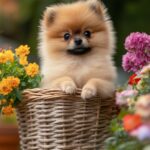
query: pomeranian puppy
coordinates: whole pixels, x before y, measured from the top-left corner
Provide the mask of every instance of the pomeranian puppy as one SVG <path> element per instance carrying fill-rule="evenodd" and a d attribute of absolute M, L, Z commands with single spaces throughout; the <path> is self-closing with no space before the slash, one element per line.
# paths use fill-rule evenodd
<path fill-rule="evenodd" d="M 112 56 L 114 52 L 115 39 L 111 20 L 110 20 L 105 7 L 102 3 L 97 0 L 88 0 L 84 1 L 82 0 L 70 4 L 66 4 L 54 5 L 47 8 L 41 21 L 40 29 L 41 29 L 39 37 L 40 41 L 39 48 L 39 54 L 41 58 L 41 66 L 43 77 L 42 87 L 45 88 L 55 89 L 59 89 L 63 91 L 68 94 L 72 94 L 75 93 L 77 88 L 82 88 L 81 97 L 84 99 L 88 99 L 94 96 L 98 95 L 104 98 L 111 96 L 114 90 L 115 86 L 116 73 L 116 69 L 112 60 Z"/>

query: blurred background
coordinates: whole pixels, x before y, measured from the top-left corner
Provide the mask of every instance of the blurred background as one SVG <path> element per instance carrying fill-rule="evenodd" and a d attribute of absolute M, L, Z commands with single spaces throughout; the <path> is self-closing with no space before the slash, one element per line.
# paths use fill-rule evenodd
<path fill-rule="evenodd" d="M 17 46 L 21 44 L 28 44 L 31 48 L 31 59 L 38 61 L 37 54 L 38 33 L 39 29 L 39 22 L 42 17 L 43 11 L 46 6 L 57 3 L 63 2 L 68 3 L 77 0 L 0 0 L 0 48 L 12 48 Z M 124 72 L 120 71 L 121 69 L 121 62 L 122 56 L 125 52 L 124 47 L 124 41 L 126 36 L 130 34 L 130 32 L 134 32 L 137 31 L 150 33 L 150 18 L 149 20 L 150 10 L 149 8 L 150 4 L 150 0 L 112 0 L 114 1 L 108 0 L 102 0 L 108 8 L 109 13 L 112 18 L 116 32 L 117 38 L 117 48 L 115 57 L 115 61 L 118 68 L 119 73 L 118 83 L 121 84 L 126 80 Z"/>
<path fill-rule="evenodd" d="M 31 59 L 38 62 L 37 50 L 39 25 L 40 18 L 42 17 L 42 13 L 46 6 L 56 3 L 64 2 L 67 3 L 76 0 L 0 0 L 0 48 L 14 48 L 22 44 L 28 44 L 31 48 Z M 121 68 L 121 64 L 122 56 L 125 52 L 124 47 L 124 41 L 126 36 L 130 34 L 130 32 L 135 32 L 137 31 L 150 33 L 150 18 L 149 20 L 150 12 L 150 0 L 102 0 L 108 8 L 109 13 L 113 21 L 116 32 L 117 38 L 117 44 L 116 53 L 114 57 L 118 70 L 118 84 L 121 84 L 125 82 L 127 78 L 127 74 L 124 73 Z M 10 124 L 15 124 L 15 120 L 12 116 L 11 119 L 7 118 L 1 118 L 0 124 L 3 122 Z M 2 136 L 4 140 L 4 136 L 1 131 L 5 130 L 0 126 L 0 141 Z M 1 147 L 1 140 L 0 142 L 0 150 L 6 150 Z M 16 133 L 17 135 L 17 130 Z"/>

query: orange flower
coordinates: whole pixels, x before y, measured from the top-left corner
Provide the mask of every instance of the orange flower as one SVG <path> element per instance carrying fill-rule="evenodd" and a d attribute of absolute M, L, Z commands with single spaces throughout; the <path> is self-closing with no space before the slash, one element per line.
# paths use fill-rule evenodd
<path fill-rule="evenodd" d="M 24 66 L 25 65 L 29 64 L 28 63 L 27 58 L 27 56 L 22 56 L 24 57 L 21 56 L 19 60 L 19 63 Z"/>
<path fill-rule="evenodd" d="M 39 66 L 35 63 L 30 63 L 26 68 L 25 66 L 26 73 L 27 75 L 33 77 L 39 73 Z"/>
<path fill-rule="evenodd" d="M 11 87 L 14 88 L 18 87 L 20 83 L 20 79 L 12 76 L 11 76 L 7 78 L 8 82 L 9 82 Z"/>
<path fill-rule="evenodd" d="M 5 95 L 7 95 L 13 90 L 11 86 L 10 85 L 9 81 L 7 79 L 3 79 L 0 83 L 0 94 Z"/>
<path fill-rule="evenodd" d="M 133 130 L 140 126 L 142 124 L 142 120 L 141 116 L 136 114 L 132 115 L 128 114 L 130 115 L 126 115 L 123 119 L 123 126 L 126 131 L 128 131 L 128 132 Z"/>
<path fill-rule="evenodd" d="M 8 106 L 6 106 L 2 108 L 2 111 L 4 115 L 10 115 L 14 113 L 14 108 L 10 105 Z"/>
<path fill-rule="evenodd" d="M 16 55 L 17 55 L 21 57 L 26 56 L 30 53 L 29 49 L 31 48 L 26 45 L 22 45 L 20 46 L 19 47 L 15 49 L 16 53 Z"/>
<path fill-rule="evenodd" d="M 7 100 L 6 99 L 2 99 L 1 102 L 2 105 L 7 103 Z"/>
<path fill-rule="evenodd" d="M 5 63 L 7 62 L 7 58 L 5 54 L 2 52 L 0 52 L 0 64 Z"/>
<path fill-rule="evenodd" d="M 14 88 L 18 87 L 20 83 L 20 79 L 12 76 L 10 76 L 8 77 L 3 79 L 0 83 L 0 94 L 4 95 L 8 95 L 11 91 L 12 93 L 13 88 Z"/>
<path fill-rule="evenodd" d="M 7 57 L 7 61 L 13 62 L 14 60 L 14 55 L 12 51 L 11 50 L 7 50 L 4 52 L 6 59 Z"/>

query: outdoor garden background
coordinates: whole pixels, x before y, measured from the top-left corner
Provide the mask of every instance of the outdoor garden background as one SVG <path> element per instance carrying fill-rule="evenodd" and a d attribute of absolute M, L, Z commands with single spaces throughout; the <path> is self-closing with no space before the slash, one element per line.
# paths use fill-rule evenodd
<path fill-rule="evenodd" d="M 42 13 L 46 6 L 56 3 L 63 2 L 70 2 L 74 0 L 0 0 L 0 48 L 13 48 L 18 46 L 22 44 L 28 44 L 31 48 L 31 55 L 30 59 L 39 62 L 37 54 L 38 37 L 39 23 L 41 16 L 42 18 Z M 118 71 L 118 85 L 122 85 L 127 79 L 128 74 L 125 73 L 121 68 L 122 56 L 125 52 L 124 47 L 124 41 L 126 36 L 133 32 L 145 32 L 150 33 L 150 18 L 149 20 L 150 12 L 150 0 L 103 0 L 107 7 L 110 15 L 114 23 L 117 39 L 117 44 L 116 53 L 114 57 Z M 16 122 L 15 117 L 8 118 L 2 117 L 0 122 L 0 130 L 1 128 L 2 124 L 15 124 Z M 0 131 L 0 141 L 2 136 L 1 129 Z M 1 150 L 1 146 L 0 149 Z"/>

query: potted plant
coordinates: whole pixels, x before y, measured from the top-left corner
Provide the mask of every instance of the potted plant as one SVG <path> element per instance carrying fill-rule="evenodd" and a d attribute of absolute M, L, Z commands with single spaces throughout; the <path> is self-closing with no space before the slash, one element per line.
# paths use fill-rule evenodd
<path fill-rule="evenodd" d="M 40 82 L 41 78 L 39 74 L 39 66 L 35 63 L 28 63 L 27 57 L 30 52 L 29 50 L 30 48 L 26 45 L 22 45 L 15 49 L 15 52 L 9 49 L 7 50 L 1 49 L 0 54 L 0 119 L 1 117 L 0 126 L 0 149 L 5 150 L 15 150 L 19 149 L 18 129 L 16 120 L 15 115 L 15 108 L 20 101 L 21 101 L 22 91 L 25 89 L 30 88 L 34 88 L 38 86 Z"/>

